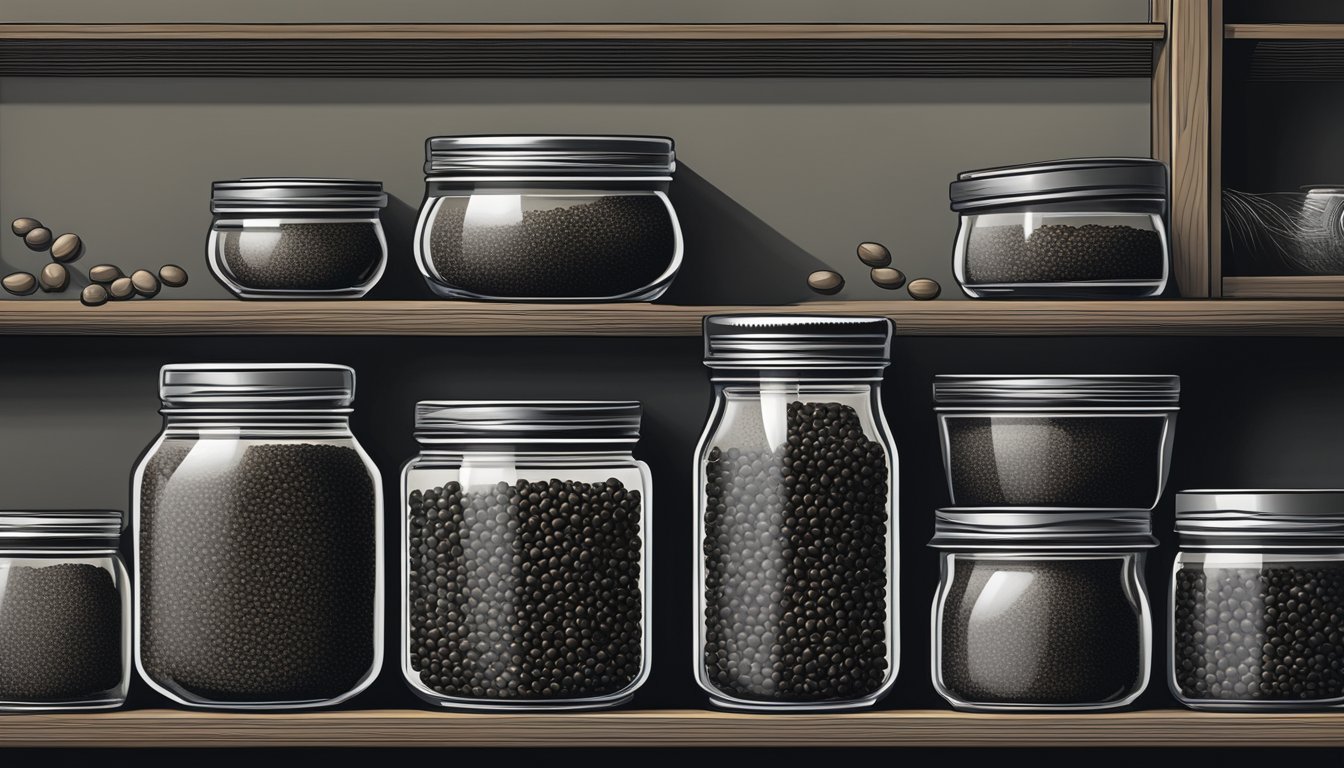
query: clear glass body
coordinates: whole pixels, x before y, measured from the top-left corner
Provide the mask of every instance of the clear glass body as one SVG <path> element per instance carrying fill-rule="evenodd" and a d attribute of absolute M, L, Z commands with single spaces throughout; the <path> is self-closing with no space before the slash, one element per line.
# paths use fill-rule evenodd
<path fill-rule="evenodd" d="M 1161 214 L 1143 211 L 1081 211 L 1021 210 L 961 215 L 954 253 L 954 274 L 966 294 L 972 297 L 1062 298 L 1147 297 L 1162 294 L 1169 277 L 1169 244 Z"/>
<path fill-rule="evenodd" d="M 0 711 L 112 709 L 125 702 L 131 671 L 131 583 L 119 553 L 108 548 L 16 549 L 0 549 Z"/>
<path fill-rule="evenodd" d="M 413 692 L 428 703 L 450 708 L 490 710 L 572 710 L 611 707 L 629 700 L 647 678 L 650 668 L 651 562 L 651 474 L 629 451 L 595 446 L 552 450 L 500 447 L 477 450 L 427 448 L 405 465 L 402 475 L 402 674 Z"/>
<path fill-rule="evenodd" d="M 681 263 L 683 246 L 678 218 L 660 183 L 616 179 L 566 180 L 455 181 L 429 179 L 417 226 L 415 242 L 416 262 L 434 293 L 445 298 L 501 300 L 652 301 L 668 289 Z"/>
<path fill-rule="evenodd" d="M 932 608 L 932 676 L 936 691 L 956 709 L 998 711 L 1101 710 L 1127 706 L 1147 687 L 1151 657 L 1151 617 L 1143 575 L 1145 552 L 1079 552 L 941 552 L 941 579 Z"/>
<path fill-rule="evenodd" d="M 871 705 L 888 693 L 898 668 L 897 452 L 881 412 L 879 380 L 779 379 L 768 373 L 755 381 L 715 381 L 715 402 L 695 460 L 696 525 L 694 625 L 697 633 L 692 666 L 698 684 L 718 706 L 763 711 L 844 709 Z"/>
<path fill-rule="evenodd" d="M 1266 710 L 1339 708 L 1344 702 L 1344 553 L 1336 551 L 1258 552 L 1212 552 L 1182 551 L 1177 554 L 1171 588 L 1168 681 L 1171 692 L 1183 705 L 1200 710 Z"/>
<path fill-rule="evenodd" d="M 342 703 L 367 687 L 377 675 L 382 659 L 383 585 L 382 556 L 382 492 L 378 471 L 351 433 L 344 412 L 181 412 L 166 413 L 165 430 L 140 461 L 134 475 L 135 576 L 137 588 L 136 663 L 142 677 L 157 691 L 183 705 L 223 709 L 286 709 Z"/>
<path fill-rule="evenodd" d="M 381 278 L 387 262 L 387 244 L 382 224 L 377 211 L 319 212 L 218 213 L 213 221 L 207 246 L 208 263 L 214 276 L 229 290 L 241 298 L 357 298 L 366 294 Z"/>

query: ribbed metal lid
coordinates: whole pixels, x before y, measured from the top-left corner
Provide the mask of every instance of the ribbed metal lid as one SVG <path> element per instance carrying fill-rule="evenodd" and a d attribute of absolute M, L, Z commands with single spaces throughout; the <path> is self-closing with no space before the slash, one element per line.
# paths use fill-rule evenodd
<path fill-rule="evenodd" d="M 1151 530 L 1151 513 L 1141 510 L 1069 510 L 1026 508 L 945 508 L 935 512 L 935 534 L 929 545 L 939 549 L 998 550 L 1049 549 L 1130 550 L 1157 546 Z"/>
<path fill-rule="evenodd" d="M 676 170 L 674 143 L 671 138 L 650 136 L 542 135 L 433 136 L 426 141 L 426 175 L 508 175 L 512 174 L 543 175 L 591 174 L 667 176 Z"/>
<path fill-rule="evenodd" d="M 24 510 L 0 510 L 0 547 L 31 545 L 56 545 L 86 541 L 90 543 L 114 544 L 119 537 L 123 527 L 123 516 L 121 512 L 108 510 L 56 510 L 46 511 Z"/>
<path fill-rule="evenodd" d="M 348 210 L 356 211 L 382 209 L 388 204 L 382 182 L 345 179 L 290 177 L 255 177 L 235 180 L 217 181 L 212 184 L 211 212 L 265 212 Z"/>
<path fill-rule="evenodd" d="M 312 409 L 349 407 L 354 400 L 355 371 L 347 366 L 321 363 L 291 364 L 169 364 L 161 369 L 160 396 L 165 407 L 250 407 Z"/>
<path fill-rule="evenodd" d="M 708 315 L 703 322 L 706 365 L 714 368 L 787 367 L 880 367 L 889 364 L 893 325 L 888 318 L 808 315 L 744 315 Z"/>
<path fill-rule="evenodd" d="M 1281 547 L 1305 547 L 1344 548 L 1344 490 L 1323 489 L 1319 490 L 1189 490 L 1176 494 L 1175 530 L 1181 537 L 1182 545 L 1194 548 L 1253 550 Z"/>
<path fill-rule="evenodd" d="M 417 439 L 426 441 L 471 442 L 539 442 L 600 441 L 625 442 L 638 440 L 642 409 L 639 401 L 421 401 L 416 405 L 415 426 Z"/>
<path fill-rule="evenodd" d="M 1167 167 L 1160 161 L 1144 158 L 1077 158 L 992 168 L 962 172 L 950 186 L 951 210 L 960 211 L 1035 202 L 1113 198 L 1167 198 Z"/>
<path fill-rule="evenodd" d="M 1179 404 L 1180 378 L 1174 375 L 1118 375 L 936 375 L 933 382 L 933 400 L 938 407 L 1157 407 L 1174 408 Z"/>

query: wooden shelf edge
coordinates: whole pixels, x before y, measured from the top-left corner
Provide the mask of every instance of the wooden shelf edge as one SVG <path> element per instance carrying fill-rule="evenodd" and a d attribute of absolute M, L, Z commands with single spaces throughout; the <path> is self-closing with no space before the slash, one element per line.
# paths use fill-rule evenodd
<path fill-rule="evenodd" d="M 1253 277 L 1226 277 L 1222 279 L 1223 294 L 1229 298 L 1315 299 L 1344 298 L 1344 276 L 1335 276 L 1275 276 Z"/>
<path fill-rule="evenodd" d="M 1224 39 L 1245 40 L 1344 40 L 1344 24 L 1326 23 L 1229 23 L 1224 26 Z"/>

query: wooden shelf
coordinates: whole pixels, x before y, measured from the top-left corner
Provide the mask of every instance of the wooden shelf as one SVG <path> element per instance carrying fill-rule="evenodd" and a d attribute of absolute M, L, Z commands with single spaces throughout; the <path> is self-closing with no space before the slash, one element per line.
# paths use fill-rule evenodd
<path fill-rule="evenodd" d="M 958 713 L 947 711 L 900 711 L 815 715 L 761 715 L 679 710 L 584 713 L 477 715 L 406 710 L 322 712 L 299 714 L 229 714 L 158 710 L 135 710 L 108 713 L 7 715 L 0 719 L 0 747 L 731 747 L 867 746 L 872 747 L 1344 747 L 1344 714 L 1228 714 L 1166 710 L 1114 713 L 1028 715 Z"/>
<path fill-rule="evenodd" d="M 1276 299 L 1309 298 L 1344 298 L 1344 276 L 1275 276 L 1253 277 L 1223 277 L 1223 295 L 1230 298 L 1272 298 Z"/>
<path fill-rule="evenodd" d="M 804 314 L 883 315 L 894 320 L 899 336 L 1099 336 L 1103 335 L 1272 336 L 1344 336 L 1344 302 L 1314 301 L 1153 300 L 1149 301 L 890 301 L 821 301 L 785 306 L 690 306 L 651 304 L 501 304 L 447 301 L 356 301 L 278 302 L 139 300 L 90 308 L 73 301 L 28 301 L 0 300 L 0 335 L 392 335 L 419 336 L 699 336 L 703 315 L 741 312 Z"/>
<path fill-rule="evenodd" d="M 151 76 L 626 77 L 690 76 L 695 77 L 1149 77 L 1153 69 L 1153 46 L 1165 38 L 1165 26 L 1159 23 L 1059 24 L 201 24 L 50 24 L 0 23 L 0 75 L 47 76 Z"/>
<path fill-rule="evenodd" d="M 1230 23 L 1223 26 L 1225 39 L 1242 40 L 1344 40 L 1344 24 L 1320 23 Z"/>

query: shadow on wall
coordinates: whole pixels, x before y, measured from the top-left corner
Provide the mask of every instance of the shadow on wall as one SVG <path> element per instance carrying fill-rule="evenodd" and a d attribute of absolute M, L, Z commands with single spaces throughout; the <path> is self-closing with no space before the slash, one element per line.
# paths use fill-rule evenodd
<path fill-rule="evenodd" d="M 414 235 L 419 213 L 420 199 L 410 203 L 389 193 L 386 207 L 381 214 L 388 250 L 388 262 L 383 276 L 366 297 L 371 300 L 386 300 L 429 299 L 433 296 L 416 264 L 414 252 Z"/>

